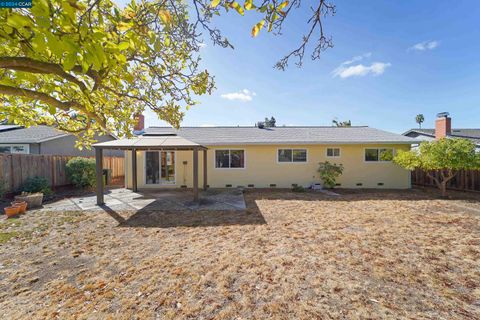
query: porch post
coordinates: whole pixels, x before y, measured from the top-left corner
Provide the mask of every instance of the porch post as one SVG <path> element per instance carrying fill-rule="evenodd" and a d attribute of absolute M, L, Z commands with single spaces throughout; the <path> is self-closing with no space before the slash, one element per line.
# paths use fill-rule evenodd
<path fill-rule="evenodd" d="M 96 170 L 96 187 L 97 205 L 103 205 L 104 203 L 104 198 L 103 171 L 103 149 L 99 147 L 95 147 Z"/>
<path fill-rule="evenodd" d="M 137 156 L 136 149 L 132 149 L 132 190 L 133 192 L 137 192 L 138 191 L 137 186 Z"/>
<path fill-rule="evenodd" d="M 207 180 L 207 149 L 204 149 L 203 152 L 203 190 L 207 190 L 208 181 Z"/>
<path fill-rule="evenodd" d="M 194 201 L 197 202 L 198 202 L 199 199 L 198 190 L 198 149 L 196 146 L 193 150 L 193 185 Z"/>

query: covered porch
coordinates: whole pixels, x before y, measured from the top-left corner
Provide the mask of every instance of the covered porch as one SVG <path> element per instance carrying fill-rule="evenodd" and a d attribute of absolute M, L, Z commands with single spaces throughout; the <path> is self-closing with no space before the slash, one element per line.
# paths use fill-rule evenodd
<path fill-rule="evenodd" d="M 132 192 L 138 192 L 138 177 L 137 152 L 144 151 L 192 151 L 193 175 L 193 202 L 199 202 L 199 153 L 203 151 L 203 189 L 206 190 L 208 185 L 207 178 L 207 148 L 184 138 L 176 136 L 140 136 L 132 139 L 122 139 L 94 144 L 96 163 L 96 187 L 97 205 L 102 205 L 105 203 L 104 198 L 104 186 L 102 177 L 103 171 L 103 150 L 108 149 L 131 151 L 132 187 Z"/>

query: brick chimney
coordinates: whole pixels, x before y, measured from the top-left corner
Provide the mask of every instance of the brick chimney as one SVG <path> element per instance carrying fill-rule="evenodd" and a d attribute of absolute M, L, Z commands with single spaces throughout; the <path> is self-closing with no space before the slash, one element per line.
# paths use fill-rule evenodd
<path fill-rule="evenodd" d="M 435 124 L 435 139 L 439 139 L 444 138 L 450 135 L 451 133 L 451 119 L 448 112 L 437 113 L 437 118 Z"/>
<path fill-rule="evenodd" d="M 134 131 L 135 131 L 139 132 L 144 130 L 144 126 L 145 118 L 143 114 L 137 114 L 135 117 L 137 121 L 134 127 Z"/>

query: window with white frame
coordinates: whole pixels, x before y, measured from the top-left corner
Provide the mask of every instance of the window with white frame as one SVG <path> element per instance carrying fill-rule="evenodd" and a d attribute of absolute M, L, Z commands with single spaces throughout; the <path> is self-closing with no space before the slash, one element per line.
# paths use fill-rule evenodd
<path fill-rule="evenodd" d="M 298 163 L 303 163 L 307 162 L 307 150 L 305 149 L 278 149 L 277 160 L 278 162 L 283 163 L 289 163 L 293 162 Z"/>
<path fill-rule="evenodd" d="M 28 154 L 29 152 L 29 146 L 27 145 L 17 144 L 9 145 L 3 144 L 5 145 L 0 145 L 0 153 L 11 153 L 24 154 Z"/>
<path fill-rule="evenodd" d="M 245 168 L 245 150 L 227 149 L 224 150 L 215 150 L 215 168 Z"/>
<path fill-rule="evenodd" d="M 326 153 L 327 157 L 340 157 L 340 148 L 327 148 L 327 152 Z"/>
<path fill-rule="evenodd" d="M 392 148 L 368 148 L 366 149 L 365 150 L 365 161 L 368 162 L 389 162 L 393 160 L 394 153 L 394 149 Z"/>

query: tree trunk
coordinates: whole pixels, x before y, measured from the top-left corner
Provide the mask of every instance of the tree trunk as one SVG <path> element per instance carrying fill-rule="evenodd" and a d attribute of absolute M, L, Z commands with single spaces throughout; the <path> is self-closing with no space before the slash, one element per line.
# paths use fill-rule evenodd
<path fill-rule="evenodd" d="M 440 171 L 441 180 L 437 178 L 434 174 L 431 174 L 427 172 L 427 176 L 431 177 L 435 182 L 438 188 L 440 189 L 442 198 L 447 198 L 447 183 L 456 176 L 457 172 L 450 169 L 448 169 L 448 175 L 445 175 L 444 169 Z"/>
<path fill-rule="evenodd" d="M 449 169 L 447 171 L 448 175 L 445 175 L 444 171 L 441 172 L 441 174 L 442 178 L 440 190 L 441 189 L 442 198 L 446 198 L 447 196 L 447 183 L 451 180 L 457 175 L 457 171 L 456 171 Z"/>
<path fill-rule="evenodd" d="M 449 181 L 443 180 L 440 185 L 439 187 L 441 191 L 441 197 L 443 198 L 447 198 L 447 182 Z"/>

